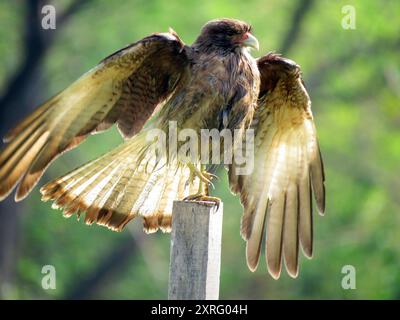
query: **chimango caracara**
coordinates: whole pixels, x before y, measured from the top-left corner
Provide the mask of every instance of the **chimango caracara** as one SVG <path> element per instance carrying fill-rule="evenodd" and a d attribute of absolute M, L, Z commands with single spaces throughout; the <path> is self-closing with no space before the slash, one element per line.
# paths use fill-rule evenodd
<path fill-rule="evenodd" d="M 250 269 L 255 270 L 258 264 L 262 240 L 266 234 L 266 259 L 269 272 L 275 278 L 279 277 L 283 260 L 290 275 L 296 277 L 298 273 L 298 253 L 300 244 L 306 256 L 311 257 L 313 249 L 312 205 L 311 192 L 314 194 L 318 211 L 323 214 L 325 206 L 324 175 L 309 98 L 303 83 L 299 66 L 292 61 L 271 53 L 256 60 L 248 52 L 249 46 L 258 49 L 258 41 L 252 34 L 249 24 L 237 20 L 223 19 L 208 22 L 192 46 L 185 45 L 174 31 L 153 34 L 112 54 L 63 91 L 46 102 L 9 132 L 3 140 L 8 145 L 0 152 L 0 200 L 6 198 L 16 186 L 16 201 L 26 197 L 55 158 L 78 145 L 89 135 L 105 130 L 115 124 L 126 141 L 112 151 L 45 185 L 41 190 L 44 201 L 53 200 L 55 208 L 63 208 L 65 216 L 85 214 L 85 223 L 95 223 L 120 231 L 133 217 L 142 216 L 145 232 L 169 231 L 171 227 L 172 204 L 174 200 L 199 201 L 203 200 L 220 201 L 207 193 L 212 176 L 200 161 L 182 162 L 172 157 L 162 164 L 149 146 L 155 142 L 148 139 L 146 133 L 155 128 L 168 132 L 169 121 L 176 121 L 177 130 L 191 129 L 198 133 L 203 129 L 224 129 L 243 132 L 249 128 L 254 129 L 254 170 L 248 175 L 238 175 L 235 162 L 227 165 L 231 190 L 239 195 L 244 208 L 240 232 L 247 243 L 247 261 Z M 232 150 L 245 135 L 236 135 Z"/>

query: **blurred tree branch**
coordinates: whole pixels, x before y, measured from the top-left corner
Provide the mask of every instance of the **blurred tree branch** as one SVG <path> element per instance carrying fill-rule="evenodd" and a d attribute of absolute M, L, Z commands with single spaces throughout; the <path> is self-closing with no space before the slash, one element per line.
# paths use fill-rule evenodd
<path fill-rule="evenodd" d="M 286 35 L 283 39 L 281 46 L 279 48 L 278 52 L 286 55 L 295 44 L 301 31 L 302 24 L 308 12 L 312 9 L 315 0 L 303 0 L 298 3 L 298 5 L 292 14 L 292 18 L 290 19 L 291 23 Z"/>
<path fill-rule="evenodd" d="M 11 77 L 7 80 L 8 85 L 0 99 L 0 117 L 8 120 L 1 123 L 9 125 L 16 122 L 26 111 L 21 102 L 22 96 L 28 91 L 27 87 L 31 87 L 35 73 L 41 66 L 43 60 L 48 50 L 54 41 L 55 35 L 59 33 L 61 28 L 66 24 L 73 15 L 89 3 L 92 0 L 81 1 L 77 0 L 73 1 L 57 19 L 57 30 L 44 30 L 41 26 L 41 7 L 45 4 L 43 0 L 26 0 L 26 7 L 23 45 L 22 50 L 24 54 L 23 59 L 19 67 Z M 3 135 L 8 128 L 4 128 L 1 124 L 0 133 Z M 27 106 L 32 108 L 33 106 Z"/>
<path fill-rule="evenodd" d="M 10 127 L 13 124 L 34 107 L 39 99 L 37 93 L 40 86 L 40 69 L 46 53 L 54 41 L 55 36 L 64 25 L 69 21 L 70 17 L 88 4 L 91 0 L 84 1 L 76 0 L 71 3 L 59 17 L 56 30 L 43 30 L 41 27 L 41 8 L 45 4 L 43 0 L 25 0 L 26 10 L 24 20 L 22 46 L 23 57 L 19 67 L 6 83 L 9 83 L 3 95 L 0 99 L 0 117 L 2 120 L 0 123 L 0 135 L 3 135 Z M 8 298 L 13 279 L 15 270 L 15 263 L 17 255 L 18 241 L 19 217 L 18 210 L 13 200 L 9 198 L 0 203 L 0 298 Z"/>

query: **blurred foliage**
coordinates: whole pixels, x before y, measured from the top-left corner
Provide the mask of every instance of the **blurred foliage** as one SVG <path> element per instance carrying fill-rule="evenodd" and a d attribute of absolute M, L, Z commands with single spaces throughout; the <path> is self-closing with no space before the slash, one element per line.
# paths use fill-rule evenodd
<path fill-rule="evenodd" d="M 280 280 L 275 281 L 267 274 L 264 259 L 254 274 L 247 269 L 245 258 L 245 244 L 239 234 L 241 207 L 237 198 L 228 191 L 225 173 L 221 172 L 221 180 L 214 193 L 222 198 L 224 205 L 221 286 L 220 295 L 222 299 L 400 299 L 400 203 L 398 191 L 400 187 L 400 106 L 400 42 L 400 1 L 324 1 L 316 1 L 302 24 L 297 41 L 286 55 L 301 65 L 307 87 L 311 95 L 327 176 L 327 212 L 325 217 L 314 216 L 315 252 L 312 261 L 301 257 L 300 275 L 295 281 L 283 273 Z M 206 21 L 219 17 L 234 17 L 250 22 L 262 47 L 258 55 L 278 49 L 291 23 L 291 15 L 298 1 L 280 0 L 169 1 L 153 0 L 91 1 L 88 7 L 76 13 L 60 32 L 46 59 L 42 74 L 49 89 L 41 95 L 46 99 L 65 87 L 110 53 L 155 31 L 165 31 L 172 26 L 188 44 L 193 41 Z M 141 228 L 139 220 L 132 222 L 130 228 L 118 234 L 97 226 L 88 227 L 74 219 L 65 220 L 59 212 L 42 202 L 36 189 L 27 200 L 19 205 L 23 207 L 21 238 L 19 246 L 16 285 L 10 292 L 10 298 L 62 298 L 96 268 L 97 264 L 121 241 L 125 241 Z M 169 236 L 162 233 L 145 237 L 125 267 L 111 270 L 91 298 L 124 299 L 139 299 L 166 298 L 169 260 Z M 2 88 L 20 60 L 21 37 L 20 31 L 24 9 L 21 1 L 1 1 L 0 6 L 0 84 Z M 51 167 L 44 180 L 57 176 L 110 149 L 122 140 L 113 128 L 102 136 L 93 136 L 78 149 L 64 156 Z M 44 291 L 41 287 L 41 267 L 48 264 L 55 265 L 57 272 L 57 289 Z M 349 264 L 357 269 L 357 290 L 341 289 L 342 267 Z M 341 25 L 343 5 L 352 4 L 356 9 L 356 30 L 344 30 Z M 54 1 L 56 9 L 63 8 L 68 1 Z"/>

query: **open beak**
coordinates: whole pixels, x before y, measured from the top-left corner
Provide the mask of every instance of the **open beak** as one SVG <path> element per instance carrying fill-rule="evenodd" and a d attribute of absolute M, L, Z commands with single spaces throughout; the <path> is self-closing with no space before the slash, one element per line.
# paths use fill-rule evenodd
<path fill-rule="evenodd" d="M 247 32 L 243 41 L 242 40 L 242 45 L 246 47 L 250 47 L 255 49 L 258 50 L 259 50 L 259 43 L 256 37 L 255 37 L 249 32 Z"/>

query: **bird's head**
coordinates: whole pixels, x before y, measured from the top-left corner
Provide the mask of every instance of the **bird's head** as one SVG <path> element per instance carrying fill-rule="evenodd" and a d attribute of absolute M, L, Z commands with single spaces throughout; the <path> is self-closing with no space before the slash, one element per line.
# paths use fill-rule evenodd
<path fill-rule="evenodd" d="M 210 21 L 203 26 L 200 36 L 197 39 L 194 45 L 200 47 L 208 49 L 216 49 L 230 51 L 240 48 L 249 48 L 259 49 L 259 44 L 257 39 L 251 34 L 251 26 L 243 21 L 232 19 L 219 19 Z"/>

